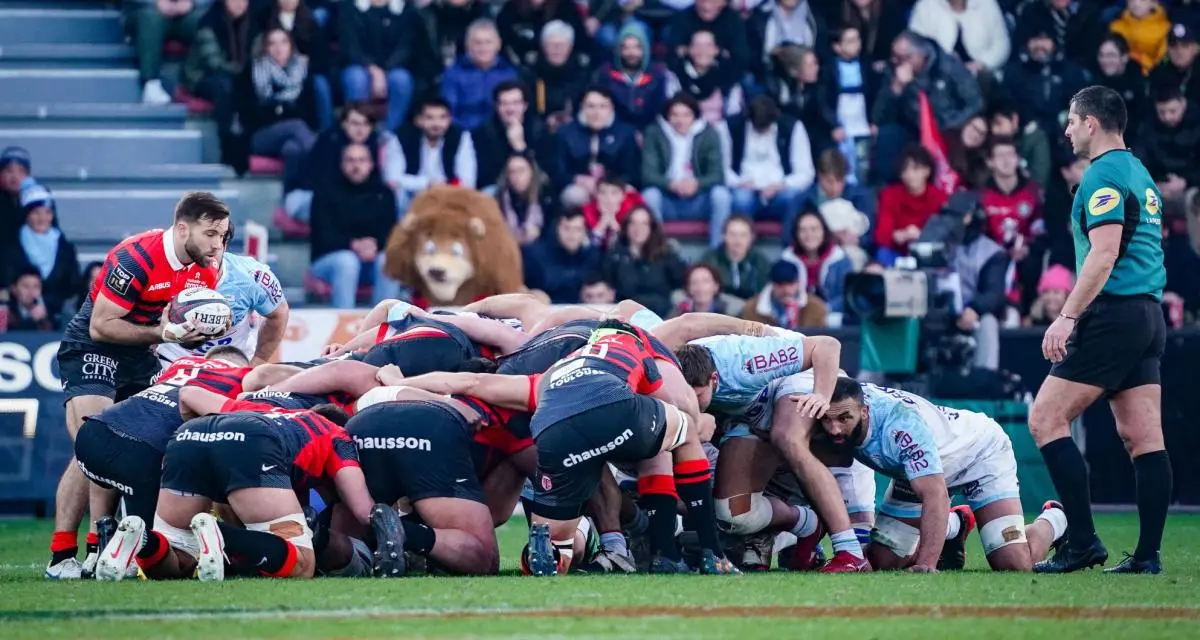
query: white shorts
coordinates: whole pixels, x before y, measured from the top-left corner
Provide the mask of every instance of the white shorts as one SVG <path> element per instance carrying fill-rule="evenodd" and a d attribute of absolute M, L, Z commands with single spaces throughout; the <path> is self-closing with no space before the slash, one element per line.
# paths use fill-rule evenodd
<path fill-rule="evenodd" d="M 876 487 L 875 471 L 856 461 L 849 467 L 829 467 L 837 481 L 846 509 L 849 514 L 874 512 Z M 805 506 L 811 504 L 804 493 L 797 477 L 787 467 L 781 467 L 768 483 L 765 493 L 789 504 Z"/>
<path fill-rule="evenodd" d="M 955 474 L 960 477 L 970 476 L 965 482 L 956 482 L 954 477 L 947 478 L 950 496 L 962 495 L 969 506 L 975 511 L 1000 500 L 1020 497 L 1017 466 L 1010 440 L 1006 437 L 994 439 L 992 446 L 979 456 L 970 467 L 969 473 Z M 921 513 L 921 502 L 905 480 L 893 480 L 886 491 L 880 513 L 896 518 L 919 518 Z"/>

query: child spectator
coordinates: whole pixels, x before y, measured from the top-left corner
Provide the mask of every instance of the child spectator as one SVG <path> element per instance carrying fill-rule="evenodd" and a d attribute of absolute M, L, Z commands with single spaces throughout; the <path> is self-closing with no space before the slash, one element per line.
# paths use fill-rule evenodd
<path fill-rule="evenodd" d="M 611 248 L 604 261 L 603 270 L 605 278 L 613 287 L 619 299 L 632 299 L 660 316 L 665 316 L 670 312 L 672 292 L 683 285 L 683 278 L 686 266 L 682 259 L 667 241 L 660 222 L 643 206 L 632 211 L 623 224 L 616 245 Z"/>
<path fill-rule="evenodd" d="M 283 158 L 284 166 L 284 185 L 291 186 L 295 184 L 305 158 L 315 143 L 316 112 L 307 58 L 295 52 L 290 34 L 282 29 L 273 29 L 265 34 L 259 54 L 252 65 L 253 106 L 247 119 L 252 154 Z"/>
<path fill-rule="evenodd" d="M 1167 54 L 1167 37 L 1172 25 L 1166 11 L 1157 0 L 1127 0 L 1126 8 L 1110 26 L 1111 31 L 1122 36 L 1128 43 L 1131 58 L 1140 65 L 1143 75 L 1147 74 Z"/>
<path fill-rule="evenodd" d="M 726 182 L 732 189 L 732 210 L 758 218 L 759 214 L 784 222 L 794 214 L 806 190 L 812 185 L 815 171 L 808 137 L 804 127 L 793 119 L 782 115 L 778 106 L 770 96 L 760 95 L 751 100 L 746 117 L 734 116 L 720 130 L 726 153 Z"/>
<path fill-rule="evenodd" d="M 700 262 L 714 267 L 720 275 L 725 292 L 742 300 L 752 297 L 766 285 L 770 263 L 754 246 L 755 235 L 753 220 L 741 214 L 734 214 L 726 221 L 723 229 L 721 246 L 708 249 L 702 256 Z"/>
<path fill-rule="evenodd" d="M 617 36 L 617 46 L 613 54 L 613 60 L 605 64 L 598 72 L 596 78 L 598 85 L 603 87 L 613 96 L 617 119 L 641 131 L 653 124 L 666 98 L 667 73 L 660 63 L 653 62 L 650 53 L 650 43 L 643 27 L 636 22 L 629 22 L 620 29 Z"/>
<path fill-rule="evenodd" d="M 615 119 L 612 95 L 605 89 L 597 86 L 588 89 L 584 94 L 580 119 L 561 128 L 556 135 L 557 147 L 553 155 L 551 176 L 558 188 L 563 189 L 561 203 L 564 208 L 581 207 L 594 198 L 598 179 L 604 176 L 619 176 L 628 183 L 635 184 L 639 181 L 641 164 L 638 158 L 640 152 L 634 130 Z"/>
<path fill-rule="evenodd" d="M 1047 326 L 1059 317 L 1067 298 L 1074 286 L 1074 274 L 1064 266 L 1055 264 L 1049 267 L 1040 278 L 1037 288 L 1038 297 L 1033 304 L 1026 322 L 1026 326 Z"/>
<path fill-rule="evenodd" d="M 990 146 L 988 165 L 992 176 L 980 192 L 980 203 L 987 215 L 986 234 L 997 243 L 1008 249 L 1013 260 L 1019 263 L 1028 253 L 1028 248 L 1035 236 L 1044 232 L 1041 204 L 1042 200 L 1041 186 L 1023 175 L 1020 170 L 1020 161 L 1014 141 L 1009 138 L 994 138 Z"/>
<path fill-rule="evenodd" d="M 52 321 L 56 322 L 58 317 L 63 313 L 64 305 L 75 295 L 80 271 L 75 247 L 58 228 L 53 197 L 48 189 L 27 179 L 25 186 L 21 191 L 21 205 L 26 219 L 16 235 L 15 243 L 4 252 L 6 272 L 3 281 L 15 284 L 22 273 L 32 273 L 37 276 L 38 297 L 42 299 Z"/>
<path fill-rule="evenodd" d="M 824 77 L 819 84 L 832 92 L 835 97 L 836 126 L 831 135 L 834 142 L 852 165 L 849 175 L 855 177 L 857 181 L 866 179 L 866 172 L 860 168 L 860 161 L 867 161 L 871 134 L 870 115 L 874 100 L 879 88 L 879 75 L 868 62 L 861 58 L 862 42 L 858 29 L 850 27 L 838 30 L 834 35 L 833 46 L 834 57 L 820 70 Z"/>
<path fill-rule="evenodd" d="M 406 211 L 411 200 L 415 195 L 433 186 L 449 184 L 474 189 L 478 170 L 475 151 L 470 133 L 451 121 L 451 110 L 446 101 L 436 96 L 424 99 L 418 109 L 412 125 L 401 128 L 397 135 L 403 152 L 400 159 L 403 176 L 400 181 L 403 192 L 400 204 L 401 210 Z"/>
<path fill-rule="evenodd" d="M 917 144 L 911 144 L 901 155 L 897 169 L 901 181 L 886 186 L 880 191 L 878 217 L 875 233 L 875 240 L 879 249 L 877 257 L 884 266 L 890 267 L 898 256 L 907 254 L 908 244 L 918 238 L 926 222 L 945 204 L 947 197 L 943 191 L 931 185 L 933 161 L 928 151 Z"/>
<path fill-rule="evenodd" d="M 847 275 L 852 272 L 852 265 L 846 253 L 838 244 L 833 234 L 820 214 L 814 211 L 806 211 L 798 218 L 791 244 L 781 253 L 781 259 L 794 263 L 800 269 L 800 280 L 807 293 L 818 297 L 825 302 L 828 309 L 829 326 L 840 327 L 844 308 L 844 282 Z"/>
<path fill-rule="evenodd" d="M 671 313 L 672 317 L 692 312 L 704 312 L 728 315 L 738 315 L 740 308 L 735 310 L 731 307 L 741 307 L 740 300 L 726 296 L 721 296 L 721 284 L 720 275 L 714 267 L 703 263 L 692 265 L 685 274 L 684 296 L 675 306 Z"/>
<path fill-rule="evenodd" d="M 7 305 L 7 331 L 54 331 L 62 328 L 59 315 L 51 310 L 42 298 L 42 280 L 37 268 L 28 268 L 17 275 L 10 288 L 10 295 Z"/>
<path fill-rule="evenodd" d="M 504 58 L 499 56 L 501 44 L 494 22 L 480 18 L 467 29 L 467 55 L 462 57 L 442 76 L 442 94 L 449 105 L 456 124 L 467 130 L 475 129 L 488 119 L 494 108 L 492 101 L 493 90 L 504 81 L 517 79 L 517 70 Z"/>
<path fill-rule="evenodd" d="M 350 102 L 366 102 L 372 99 L 387 99 L 386 130 L 393 131 L 404 121 L 418 81 L 428 80 L 433 76 L 435 55 L 417 7 L 402 0 L 356 0 L 339 3 L 339 50 L 344 66 L 341 77 L 346 100 Z"/>
<path fill-rule="evenodd" d="M 530 156 L 515 154 L 509 158 L 504 175 L 498 185 L 496 197 L 502 213 L 510 230 L 520 245 L 524 246 L 536 240 L 540 236 L 549 205 L 545 197 L 549 191 L 546 178 Z"/>
<path fill-rule="evenodd" d="M 827 313 L 825 304 L 818 298 L 809 296 L 801 280 L 800 269 L 796 264 L 787 260 L 780 259 L 771 266 L 769 273 L 769 281 L 759 293 L 748 300 L 742 314 L 744 319 L 790 330 L 798 330 L 804 327 L 826 327 Z"/>
<path fill-rule="evenodd" d="M 619 178 L 605 176 L 598 181 L 596 198 L 583 207 L 583 211 L 590 235 L 592 243 L 605 251 L 615 240 L 625 220 L 633 209 L 646 206 L 640 194 Z"/>
<path fill-rule="evenodd" d="M 1045 129 L 1036 122 L 1023 123 L 1015 105 L 1007 101 L 995 101 L 992 106 L 990 118 L 990 133 L 992 137 L 1012 139 L 1015 143 L 1024 173 L 1039 185 L 1044 186 L 1048 183 L 1053 166 L 1051 151 L 1050 140 Z"/>
<path fill-rule="evenodd" d="M 863 231 L 864 235 L 870 227 L 875 216 L 876 206 L 875 196 L 867 189 L 859 184 L 847 184 L 849 165 L 846 157 L 837 149 L 827 149 L 818 156 L 816 166 L 816 180 L 804 196 L 800 207 L 784 220 L 783 237 L 791 237 L 795 218 L 802 209 L 818 209 L 828 201 L 836 199 L 845 199 L 858 211 L 866 216 L 867 226 Z M 862 237 L 862 243 L 869 245 L 873 244 L 871 237 Z M 832 224 L 832 219 L 825 219 Z"/>
<path fill-rule="evenodd" d="M 601 253 L 597 248 L 588 244 L 587 230 L 583 215 L 578 209 L 568 209 L 556 220 L 554 233 L 544 235 L 537 241 L 523 247 L 525 283 L 528 288 L 544 292 L 553 304 L 573 304 L 579 302 L 582 285 L 586 276 L 599 270 L 601 266 Z"/>

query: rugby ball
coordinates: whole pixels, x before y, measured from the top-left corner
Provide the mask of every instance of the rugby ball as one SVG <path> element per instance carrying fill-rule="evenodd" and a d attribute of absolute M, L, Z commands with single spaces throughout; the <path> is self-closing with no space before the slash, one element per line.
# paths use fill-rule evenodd
<path fill-rule="evenodd" d="M 193 287 L 180 292 L 173 300 L 169 311 L 168 322 L 175 325 L 190 324 L 200 333 L 206 336 L 217 336 L 225 332 L 231 318 L 231 310 L 224 296 L 214 290 L 203 287 Z"/>

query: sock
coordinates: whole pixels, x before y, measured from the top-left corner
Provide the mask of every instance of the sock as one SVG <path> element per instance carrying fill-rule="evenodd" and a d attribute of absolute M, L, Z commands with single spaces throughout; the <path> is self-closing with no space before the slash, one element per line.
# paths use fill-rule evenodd
<path fill-rule="evenodd" d="M 680 561 L 682 557 L 676 541 L 675 533 L 676 517 L 676 502 L 674 477 L 665 475 L 651 475 L 638 478 L 639 507 L 645 513 L 647 520 L 647 531 L 650 541 L 651 551 L 662 555 L 669 560 Z"/>
<path fill-rule="evenodd" d="M 1082 548 L 1092 544 L 1096 536 L 1090 505 L 1090 492 L 1087 468 L 1082 455 L 1072 439 L 1068 436 L 1048 443 L 1040 449 L 1057 492 L 1064 507 L 1064 512 L 1069 525 L 1069 539 L 1073 546 Z"/>
<path fill-rule="evenodd" d="M 250 569 L 269 577 L 285 577 L 290 575 L 296 564 L 298 553 L 296 547 L 290 542 L 271 533 L 242 529 L 219 523 L 220 531 L 224 539 L 226 552 L 232 566 L 239 570 Z"/>
<path fill-rule="evenodd" d="M 52 536 L 50 547 L 52 554 L 52 564 L 57 564 L 62 561 L 71 558 L 75 558 L 78 552 L 77 537 L 77 532 L 73 531 L 56 531 Z"/>
<path fill-rule="evenodd" d="M 635 510 L 635 514 L 633 518 L 629 523 L 624 525 L 624 529 L 631 536 L 637 536 L 646 534 L 649 527 L 649 522 L 645 511 L 636 505 L 634 505 Z"/>
<path fill-rule="evenodd" d="M 405 535 L 405 550 L 422 555 L 427 555 L 432 549 L 436 540 L 436 533 L 431 527 L 402 517 L 400 521 Z"/>
<path fill-rule="evenodd" d="M 170 549 L 169 544 L 163 535 L 157 531 L 149 530 L 144 530 L 143 535 L 142 546 L 136 556 L 136 563 L 144 570 L 148 569 L 158 564 L 166 555 Z"/>
<path fill-rule="evenodd" d="M 796 537 L 801 539 L 809 536 L 816 532 L 819 522 L 816 512 L 809 507 L 795 507 L 798 511 L 798 518 L 796 523 L 792 526 L 790 530 Z"/>
<path fill-rule="evenodd" d="M 947 522 L 946 540 L 950 540 L 956 537 L 960 531 L 962 522 L 960 517 L 956 514 L 952 512 Z"/>
<path fill-rule="evenodd" d="M 1155 558 L 1160 549 L 1162 537 L 1172 492 L 1172 471 L 1168 455 L 1165 449 L 1145 454 L 1133 459 L 1137 489 L 1137 501 L 1139 520 L 1139 540 L 1133 556 L 1138 560 L 1149 560 Z"/>
<path fill-rule="evenodd" d="M 1064 511 L 1055 507 L 1044 511 L 1040 514 L 1036 520 L 1043 520 L 1051 525 L 1053 532 L 1053 536 L 1052 540 L 1056 541 L 1060 539 L 1067 529 L 1067 520 Z"/>
<path fill-rule="evenodd" d="M 840 552 L 846 552 L 860 559 L 864 558 L 861 546 L 853 529 L 848 529 L 843 531 L 831 534 L 830 537 L 833 547 L 835 553 Z"/>
<path fill-rule="evenodd" d="M 686 508 L 685 529 L 695 531 L 697 535 L 700 548 L 711 550 L 717 558 L 724 557 L 723 548 L 720 542 L 716 522 L 711 480 L 712 476 L 710 464 L 706 458 L 677 462 L 674 466 L 674 475 L 678 493 Z"/>
<path fill-rule="evenodd" d="M 619 531 L 604 532 L 600 534 L 600 544 L 601 548 L 619 555 L 628 555 L 627 541 L 623 533 Z"/>
<path fill-rule="evenodd" d="M 861 547 L 866 547 L 871 541 L 871 527 L 855 526 L 853 530 L 859 542 Z"/>
<path fill-rule="evenodd" d="M 89 532 L 86 538 L 85 557 L 94 554 L 98 554 L 100 550 L 99 547 L 99 542 L 98 533 L 94 532 Z"/>

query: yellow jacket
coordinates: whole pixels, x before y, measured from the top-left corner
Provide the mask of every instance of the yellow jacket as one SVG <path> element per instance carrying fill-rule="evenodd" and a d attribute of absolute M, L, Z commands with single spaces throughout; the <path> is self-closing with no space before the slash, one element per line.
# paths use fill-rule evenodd
<path fill-rule="evenodd" d="M 1110 31 L 1121 36 L 1128 42 L 1131 58 L 1138 62 L 1145 76 L 1167 53 L 1167 37 L 1172 25 L 1165 10 L 1160 6 L 1155 6 L 1150 13 L 1140 19 L 1133 16 L 1128 9 L 1122 12 L 1120 16 L 1110 24 Z"/>

